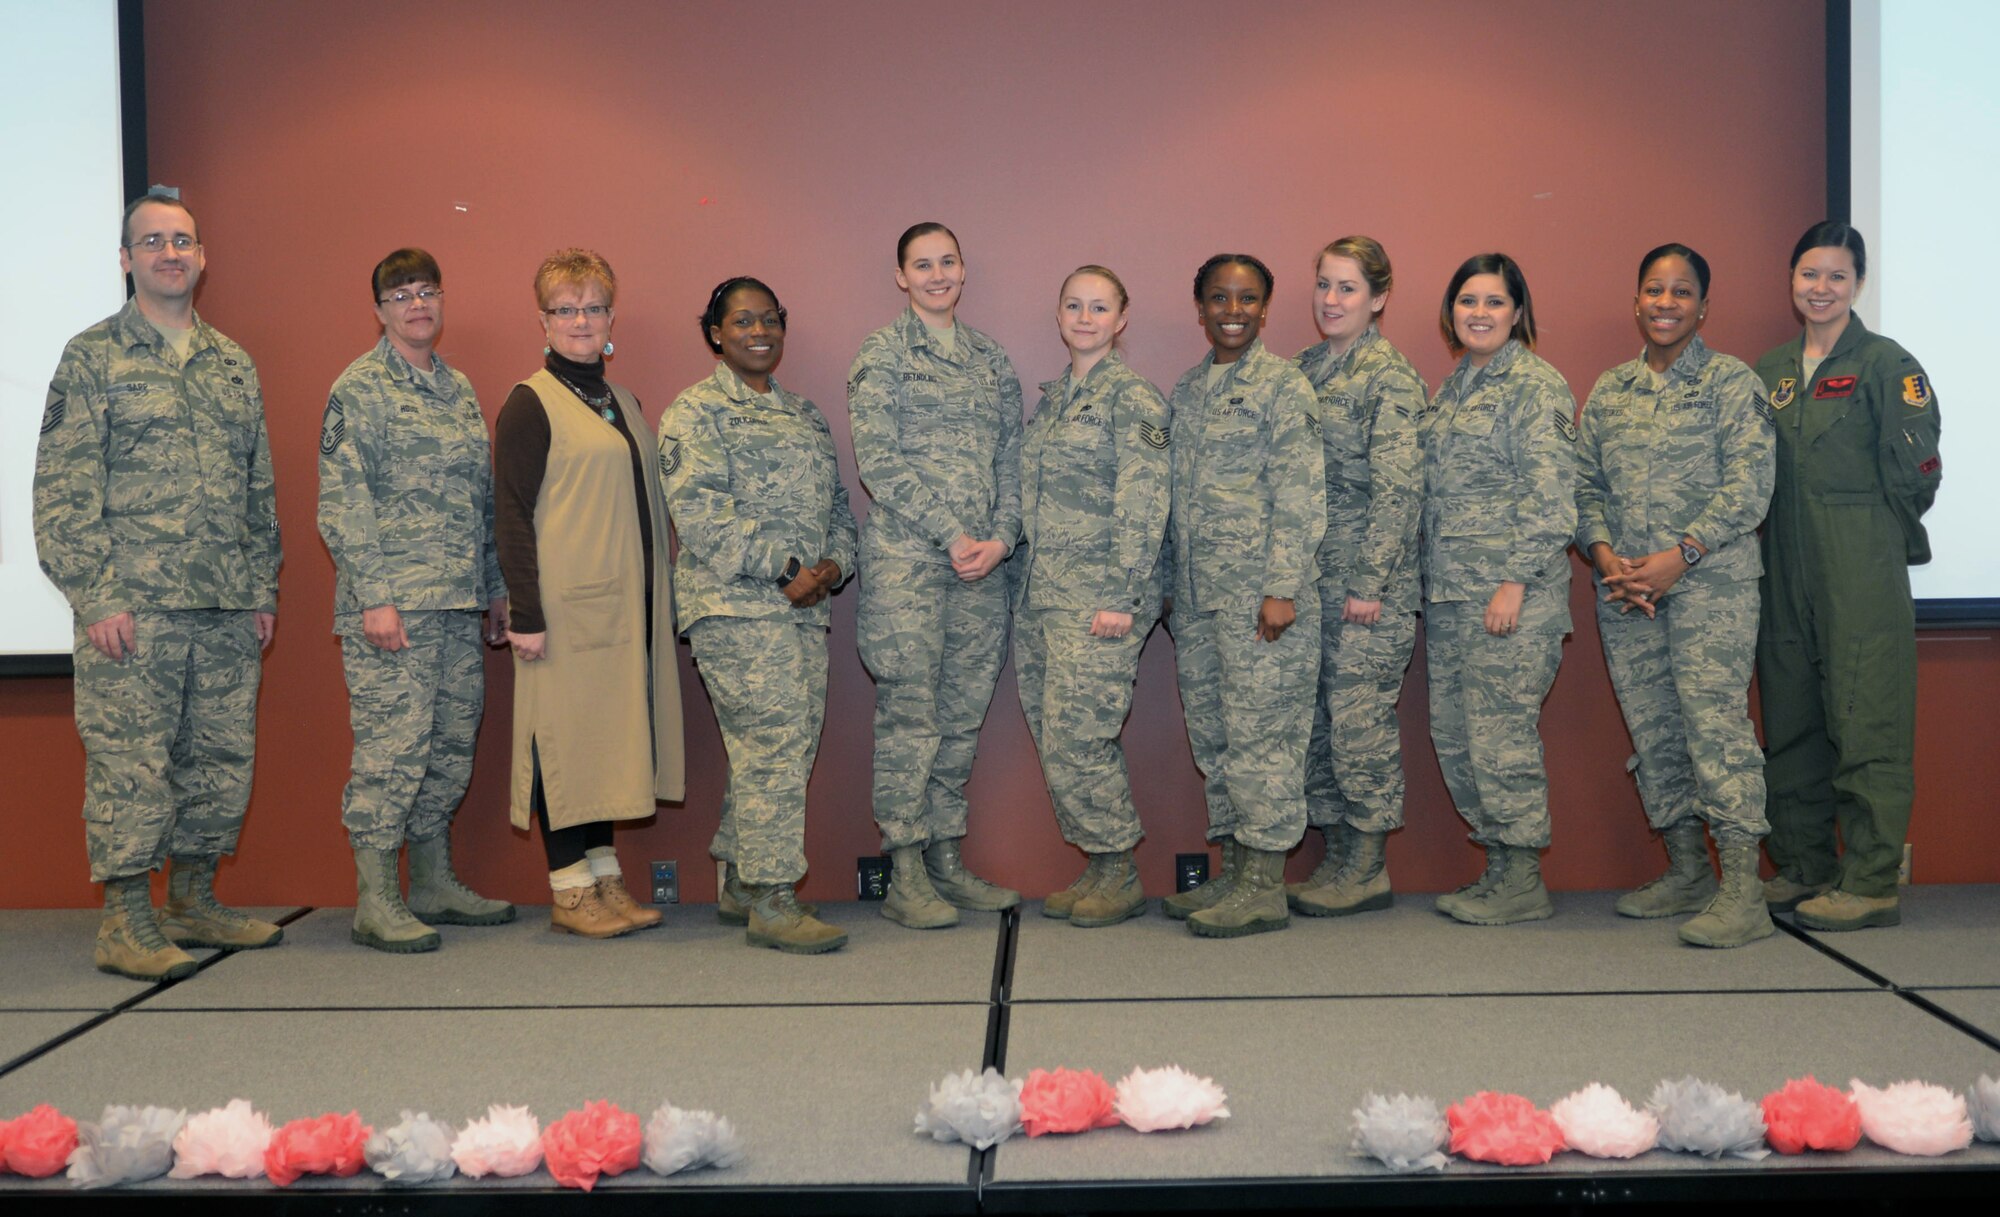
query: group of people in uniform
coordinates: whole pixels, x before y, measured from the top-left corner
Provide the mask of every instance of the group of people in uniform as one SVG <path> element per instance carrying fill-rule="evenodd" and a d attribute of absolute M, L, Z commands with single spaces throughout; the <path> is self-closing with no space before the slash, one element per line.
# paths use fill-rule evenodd
<path fill-rule="evenodd" d="M 1062 834 L 1088 861 L 1041 909 L 1080 927 L 1109 927 L 1148 910 L 1132 854 L 1143 833 L 1120 746 L 1144 639 L 1163 621 L 1174 636 L 1184 716 L 1222 864 L 1214 877 L 1161 903 L 1196 935 L 1230 938 L 1391 905 L 1385 841 L 1402 823 L 1404 782 L 1395 705 L 1421 622 L 1427 645 L 1433 739 L 1450 795 L 1488 857 L 1481 877 L 1436 902 L 1454 920 L 1495 926 L 1553 915 L 1539 865 L 1551 831 L 1538 721 L 1569 627 L 1570 544 L 1595 568 L 1600 636 L 1636 751 L 1629 764 L 1669 868 L 1617 904 L 1628 917 L 1683 916 L 1686 942 L 1728 948 L 1771 934 L 1771 907 L 1825 930 L 1890 925 L 1913 784 L 1915 650 L 1907 564 L 1929 560 L 1921 523 L 1941 477 L 1936 400 L 1920 365 L 1851 315 L 1866 269 L 1862 237 L 1841 223 L 1815 224 L 1793 251 L 1792 297 L 1805 331 L 1751 368 L 1703 344 L 1711 269 L 1694 249 L 1664 244 L 1641 259 L 1634 308 L 1642 354 L 1601 376 L 1580 414 L 1562 377 L 1540 357 L 1526 276 L 1504 253 L 1471 257 L 1451 276 L 1437 320 L 1457 365 L 1433 395 L 1377 325 L 1396 285 L 1387 251 L 1365 235 L 1335 240 L 1317 256 L 1311 310 L 1323 340 L 1288 360 L 1262 345 L 1275 275 L 1245 253 L 1210 257 L 1192 283 L 1208 351 L 1164 397 L 1120 357 L 1130 300 L 1113 270 L 1083 265 L 1060 284 L 1055 319 L 1070 360 L 1024 424 L 1020 381 L 1000 344 L 957 319 L 967 266 L 954 233 L 924 222 L 898 240 L 895 276 L 909 307 L 863 342 L 846 385 L 853 449 L 873 510 L 857 530 L 824 415 L 777 380 L 789 315 L 768 283 L 742 276 L 717 284 L 697 321 L 717 367 L 670 404 L 654 437 L 633 394 L 606 378 L 618 283 L 598 253 L 558 250 L 535 274 L 545 362 L 505 399 L 490 443 L 472 385 L 438 355 L 445 282 L 428 252 L 397 249 L 370 274 L 381 339 L 334 382 L 320 431 L 319 528 L 337 568 L 335 608 L 355 743 L 342 809 L 358 872 L 353 941 L 391 953 L 436 950 L 438 924 L 498 925 L 517 912 L 458 880 L 449 843 L 484 705 L 482 647 L 506 642 L 516 660 L 511 817 L 545 844 L 555 930 L 607 939 L 660 923 L 623 885 L 613 828 L 686 794 L 675 636 L 688 640 L 729 755 L 729 778 L 711 854 L 725 866 L 717 913 L 754 944 L 807 955 L 840 948 L 847 935 L 800 900 L 807 787 L 825 715 L 829 595 L 858 576 L 857 647 L 876 684 L 873 808 L 892 867 L 882 915 L 921 930 L 1020 900 L 965 867 L 966 780 L 1011 633 L 1020 693 Z M 269 947 L 282 930 L 217 902 L 212 880 L 247 807 L 260 654 L 274 631 L 279 540 L 263 405 L 251 359 L 192 310 L 204 255 L 194 217 L 176 198 L 149 194 L 126 209 L 120 255 L 135 294 L 122 311 L 71 340 L 51 385 L 38 454 L 34 505 L 41 563 L 76 611 L 76 718 L 86 752 L 85 839 L 106 899 L 96 966 L 143 980 L 187 975 L 189 946 Z M 1325 835 L 1325 860 L 1288 887 L 1282 865 L 1309 825 Z M 1768 751 L 1759 748 L 1746 706 L 1753 661 L 1760 676 Z M 169 866 L 168 904 L 153 908 L 149 872 Z M 1759 881 L 1760 842 L 1779 873 Z"/>

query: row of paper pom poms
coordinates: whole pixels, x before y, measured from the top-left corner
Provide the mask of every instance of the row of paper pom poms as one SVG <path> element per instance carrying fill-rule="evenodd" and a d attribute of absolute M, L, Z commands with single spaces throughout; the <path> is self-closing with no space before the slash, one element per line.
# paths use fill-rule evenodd
<path fill-rule="evenodd" d="M 1032 1069 L 1025 1079 L 1010 1080 L 991 1067 L 979 1075 L 969 1069 L 949 1075 L 931 1087 L 927 1103 L 916 1112 L 915 1131 L 945 1142 L 961 1141 L 983 1150 L 1023 1130 L 1031 1137 L 1054 1133 L 1077 1133 L 1123 1124 L 1141 1132 L 1194 1128 L 1229 1116 L 1225 1093 L 1211 1078 L 1193 1076 L 1175 1065 L 1157 1069 L 1135 1068 L 1113 1086 L 1094 1070 Z"/>
<path fill-rule="evenodd" d="M 1507 1165 L 1539 1165 L 1566 1148 L 1599 1158 L 1630 1158 L 1656 1148 L 1717 1157 L 1763 1158 L 1772 1152 L 1852 1151 L 1863 1137 L 1898 1154 L 1936 1156 L 1966 1148 L 1974 1138 L 2000 1142 L 2000 1081 L 1982 1075 L 1965 1097 L 1927 1082 L 1904 1081 L 1878 1089 L 1852 1080 L 1850 1094 L 1807 1077 L 1789 1081 L 1757 1103 L 1694 1077 L 1660 1082 L 1643 1110 L 1634 1108 L 1614 1088 L 1594 1082 L 1542 1111 L 1524 1096 L 1481 1091 L 1440 1112 L 1431 1099 L 1369 1094 L 1354 1115 L 1354 1150 L 1402 1173 L 1443 1169 L 1452 1153 L 1473 1161 Z"/>
<path fill-rule="evenodd" d="M 600 1178 L 644 1166 L 662 1176 L 700 1167 L 728 1168 L 742 1159 L 740 1138 L 729 1120 L 708 1111 L 688 1111 L 662 1103 L 642 1128 L 639 1118 L 609 1102 L 591 1101 L 544 1127 L 526 1107 L 495 1105 L 460 1129 L 406 1109 L 397 1124 L 378 1133 L 352 1112 L 297 1119 L 276 1128 L 245 1099 L 238 1100 L 196 1115 L 160 1107 L 106 1106 L 100 1121 L 79 1123 L 46 1104 L 0 1126 L 0 1171 L 45 1178 L 67 1168 L 68 1179 L 82 1189 L 138 1182 L 166 1175 L 182 1180 L 210 1174 L 242 1179 L 264 1176 L 283 1187 L 308 1174 L 353 1176 L 366 1166 L 392 1184 L 413 1185 L 442 1181 L 459 1172 L 471 1177 L 525 1175 L 544 1165 L 559 1184 L 589 1191 Z"/>

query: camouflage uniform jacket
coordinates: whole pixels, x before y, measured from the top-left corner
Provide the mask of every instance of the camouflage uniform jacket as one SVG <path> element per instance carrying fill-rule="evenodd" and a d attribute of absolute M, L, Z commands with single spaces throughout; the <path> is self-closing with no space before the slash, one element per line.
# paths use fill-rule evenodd
<path fill-rule="evenodd" d="M 185 363 L 130 300 L 120 312 L 74 337 L 66 347 L 50 386 L 37 455 L 34 495 L 35 530 L 41 566 L 87 626 L 124 611 L 211 608 L 275 612 L 281 549 L 271 460 L 258 375 L 244 350 L 197 317 Z"/>
<path fill-rule="evenodd" d="M 1020 535 L 1020 461 L 1022 394 L 1013 365 L 996 341 L 967 326 L 957 323 L 953 357 L 940 353 L 915 310 L 907 307 L 900 319 L 865 339 L 849 373 L 848 396 L 851 433 L 859 472 L 872 504 L 867 523 L 871 553 L 948 564 L 947 547 L 963 534 L 977 540 L 1000 540 L 1010 554 Z"/>
<path fill-rule="evenodd" d="M 1324 341 L 1301 352 L 1294 361 L 1315 388 L 1323 430 L 1328 514 L 1327 532 L 1318 555 L 1322 578 L 1359 601 L 1383 601 L 1393 612 L 1416 612 L 1419 589 L 1416 549 L 1422 500 L 1421 422 L 1427 403 L 1425 386 L 1409 361 L 1372 325 L 1343 356 L 1334 357 Z"/>
<path fill-rule="evenodd" d="M 719 362 L 713 374 L 681 393 L 663 416 L 660 432 L 660 466 L 667 505 L 679 543 L 675 566 L 677 630 L 683 634 L 704 616 L 723 616 L 828 623 L 831 609 L 827 600 L 803 611 L 792 606 L 776 584 L 792 557 L 806 567 L 826 558 L 838 563 L 844 581 L 854 573 L 856 525 L 837 465 L 834 442 L 824 417 L 812 402 L 771 382 L 778 406 L 746 385 L 731 367 Z"/>
<path fill-rule="evenodd" d="M 320 440 L 318 526 L 336 566 L 336 633 L 354 629 L 361 610 L 390 605 L 402 611 L 480 609 L 505 593 L 494 541 L 494 501 L 490 445 L 483 415 L 467 377 L 437 358 L 437 371 L 420 374 L 384 336 L 335 380 L 324 412 Z"/>
<path fill-rule="evenodd" d="M 1157 615 L 1161 593 L 1157 563 L 1169 508 L 1170 464 L 1167 404 L 1155 388 L 1132 370 L 1114 348 L 1091 369 L 1072 395 L 1072 372 L 1041 386 L 1044 398 L 1026 427 L 1022 447 L 1022 540 L 1027 549 L 1021 594 L 1025 607 L 1117 611 L 1147 617 Z"/>
<path fill-rule="evenodd" d="M 1438 388 L 1424 423 L 1425 483 L 1422 554 L 1427 601 L 1486 601 L 1506 580 L 1531 585 L 1569 579 L 1567 548 L 1576 524 L 1575 400 L 1556 369 L 1512 339 L 1480 369 L 1466 357 Z"/>
<path fill-rule="evenodd" d="M 1310 383 L 1292 363 L 1269 352 L 1258 339 L 1244 352 L 1211 392 L 1206 384 L 1213 352 L 1179 379 L 1171 398 L 1172 504 L 1169 527 L 1169 591 L 1180 609 L 1216 612 L 1245 597 L 1316 601 L 1317 554 L 1325 534 L 1327 515 L 1322 425 Z"/>
<path fill-rule="evenodd" d="M 1755 578 L 1763 571 L 1755 531 L 1768 510 L 1776 474 L 1776 437 L 1761 382 L 1743 361 L 1711 351 L 1697 334 L 1675 361 L 1658 390 L 1642 357 L 1602 374 L 1587 400 L 1579 428 L 1576 547 L 1587 559 L 1592 545 L 1605 541 L 1621 556 L 1633 558 L 1677 547 L 1684 534 L 1707 548 L 1708 554 L 1682 580 L 1692 584 L 1732 582 Z"/>

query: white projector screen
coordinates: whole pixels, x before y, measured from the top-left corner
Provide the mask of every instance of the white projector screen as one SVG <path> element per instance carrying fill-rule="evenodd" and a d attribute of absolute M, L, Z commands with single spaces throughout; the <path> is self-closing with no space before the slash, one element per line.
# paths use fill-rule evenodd
<path fill-rule="evenodd" d="M 2000 192 L 2000 168 L 1990 144 L 2000 127 L 2000 73 L 1994 72 L 1993 51 L 2000 46 L 2000 4 L 1984 0 L 1852 0 L 1850 11 L 1850 220 L 1865 236 L 1869 252 L 1865 291 L 1856 309 L 1868 326 L 1897 340 L 1922 362 L 1939 396 L 1944 480 L 1935 505 L 1926 517 L 1934 561 L 1910 570 L 1922 620 L 1936 624 L 1994 620 L 2000 613 L 2000 536 L 1991 525 L 2000 512 L 2000 414 L 1983 400 L 1989 387 L 1977 364 L 1988 341 L 1985 312 L 1975 299 L 1983 245 Z"/>
<path fill-rule="evenodd" d="M 48 384 L 67 338 L 119 309 L 126 296 L 116 254 L 124 193 L 118 16 L 116 0 L 0 0 L 0 116 L 0 163 L 20 170 L 0 194 L 0 232 L 8 235 L 11 289 L 0 295 L 0 664 L 40 659 L 61 665 L 71 652 L 71 612 L 37 565 L 32 524 L 32 486 L 36 448 Z"/>

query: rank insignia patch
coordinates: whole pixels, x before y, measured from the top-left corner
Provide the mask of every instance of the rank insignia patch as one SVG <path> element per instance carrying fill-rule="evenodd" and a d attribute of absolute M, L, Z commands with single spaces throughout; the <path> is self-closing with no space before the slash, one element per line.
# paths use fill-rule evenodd
<path fill-rule="evenodd" d="M 1156 450 L 1164 450 L 1170 445 L 1170 433 L 1168 429 L 1159 427 L 1147 422 L 1141 422 L 1139 430 L 1142 441 Z"/>
<path fill-rule="evenodd" d="M 1576 442 L 1578 431 L 1575 421 L 1569 410 L 1558 404 L 1553 410 L 1554 418 L 1558 429 L 1565 439 L 1572 443 Z"/>
<path fill-rule="evenodd" d="M 671 439 L 669 445 L 661 450 L 659 458 L 660 473 L 664 476 L 670 476 L 679 469 L 683 462 L 683 450 L 681 440 Z"/>
<path fill-rule="evenodd" d="M 1773 409 L 1782 409 L 1793 403 L 1796 395 L 1797 379 L 1790 377 L 1781 378 L 1777 387 L 1770 397 L 1770 404 Z"/>
<path fill-rule="evenodd" d="M 324 417 L 320 447 L 321 453 L 330 454 L 336 450 L 345 437 L 344 406 L 336 399 L 330 399 Z"/>
<path fill-rule="evenodd" d="M 1815 400 L 1843 398 L 1851 396 L 1857 384 L 1857 377 L 1851 376 L 1833 377 L 1821 381 L 1814 387 L 1813 396 Z"/>
<path fill-rule="evenodd" d="M 1932 399 L 1932 395 L 1927 376 L 1920 373 L 1904 377 L 1902 381 L 1902 399 L 1909 406 L 1920 409 L 1927 407 Z"/>
<path fill-rule="evenodd" d="M 40 434 L 47 434 L 61 424 L 66 415 L 66 395 L 59 392 L 50 393 L 45 409 L 45 413 L 40 426 Z"/>

